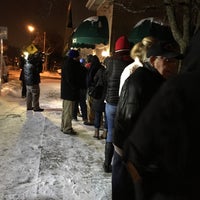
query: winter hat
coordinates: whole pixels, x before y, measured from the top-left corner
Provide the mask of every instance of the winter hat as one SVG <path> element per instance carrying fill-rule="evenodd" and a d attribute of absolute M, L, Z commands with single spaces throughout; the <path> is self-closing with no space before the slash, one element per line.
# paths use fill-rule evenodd
<path fill-rule="evenodd" d="M 79 57 L 79 51 L 77 50 L 73 50 L 73 49 L 69 51 L 68 56 L 71 58 L 75 58 Z"/>
<path fill-rule="evenodd" d="M 129 51 L 130 49 L 130 44 L 126 36 L 122 36 L 118 38 L 115 44 L 115 52 L 124 51 Z"/>

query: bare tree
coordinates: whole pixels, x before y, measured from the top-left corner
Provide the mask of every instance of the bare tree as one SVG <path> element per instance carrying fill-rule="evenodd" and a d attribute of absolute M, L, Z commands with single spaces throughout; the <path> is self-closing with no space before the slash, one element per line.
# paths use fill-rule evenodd
<path fill-rule="evenodd" d="M 200 27 L 200 0 L 155 0 L 150 3 L 146 0 L 135 1 L 121 0 L 110 0 L 110 3 L 114 3 L 114 4 L 119 6 L 126 10 L 128 12 L 130 12 L 134 14 L 148 12 L 148 10 L 155 9 L 160 9 L 165 8 L 168 21 L 169 26 L 170 25 L 174 38 L 179 45 L 180 47 L 181 52 L 184 53 L 189 41 L 192 36 Z"/>
<path fill-rule="evenodd" d="M 169 23 L 174 37 L 178 44 L 179 44 L 182 54 L 185 50 L 188 44 L 191 37 L 198 29 L 200 25 L 200 13 L 199 0 L 164 0 L 165 8 L 166 6 L 166 11 L 168 18 Z"/>

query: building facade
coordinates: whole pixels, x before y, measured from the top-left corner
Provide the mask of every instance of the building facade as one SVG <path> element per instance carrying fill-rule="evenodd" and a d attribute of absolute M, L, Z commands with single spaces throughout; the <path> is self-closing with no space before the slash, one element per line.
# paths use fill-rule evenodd
<path fill-rule="evenodd" d="M 136 1 L 124 0 L 88 0 L 85 7 L 89 10 L 95 11 L 97 16 L 106 16 L 108 21 L 109 29 L 109 41 L 108 45 L 96 45 L 95 50 L 96 54 L 101 57 L 102 57 L 101 53 L 106 51 L 109 55 L 113 53 L 114 49 L 115 40 L 122 35 L 128 35 L 136 23 L 142 19 L 149 17 L 153 17 L 158 18 L 163 21 L 167 21 L 166 20 L 165 8 L 162 0 L 154 0 L 153 3 L 149 3 L 149 1 L 145 0 Z"/>

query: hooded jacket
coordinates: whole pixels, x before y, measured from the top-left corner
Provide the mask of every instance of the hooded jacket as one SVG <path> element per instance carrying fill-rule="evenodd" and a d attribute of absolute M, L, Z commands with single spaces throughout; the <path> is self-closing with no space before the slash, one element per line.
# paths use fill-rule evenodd
<path fill-rule="evenodd" d="M 176 199 L 187 200 L 195 200 L 199 194 L 199 184 L 200 174 L 199 170 L 200 166 L 199 157 L 200 148 L 199 143 L 199 139 L 200 128 L 199 124 L 200 108 L 200 92 L 199 88 L 200 82 L 200 59 L 198 53 L 200 46 L 200 31 L 198 31 L 191 41 L 185 57 L 183 61 L 183 65 L 181 69 L 181 73 L 176 78 L 169 80 L 163 85 L 144 111 L 132 132 L 126 142 L 124 148 L 124 157 L 125 161 L 129 160 L 135 167 L 139 173 L 142 179 L 142 189 L 143 199 L 148 200 L 165 200 L 163 199 L 172 200 Z M 136 193 L 141 191 L 136 191 Z"/>

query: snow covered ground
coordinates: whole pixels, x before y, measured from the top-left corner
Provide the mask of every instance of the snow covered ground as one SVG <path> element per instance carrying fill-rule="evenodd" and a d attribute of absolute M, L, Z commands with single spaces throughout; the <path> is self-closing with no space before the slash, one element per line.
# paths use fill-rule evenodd
<path fill-rule="evenodd" d="M 26 111 L 25 99 L 21 99 L 21 90 L 19 78 L 19 71 L 11 71 L 9 82 L 2 85 L 0 100 L 0 194 L 0 200 L 107 200 L 111 199 L 111 174 L 104 173 L 102 166 L 104 158 L 104 148 L 105 140 L 97 140 L 92 137 L 94 129 L 92 126 L 84 126 L 80 117 L 78 122 L 73 122 L 73 127 L 79 134 L 75 136 L 64 135 L 60 130 L 62 102 L 60 98 L 60 82 L 59 75 L 54 74 L 54 79 L 48 77 L 53 74 L 42 74 L 40 105 L 46 111 L 39 113 L 35 113 L 32 111 Z"/>

